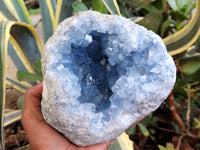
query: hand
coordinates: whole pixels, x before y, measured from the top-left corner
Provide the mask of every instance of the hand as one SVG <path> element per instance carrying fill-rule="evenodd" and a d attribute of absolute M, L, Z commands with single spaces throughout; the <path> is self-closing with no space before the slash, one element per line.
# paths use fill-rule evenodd
<path fill-rule="evenodd" d="M 84 147 L 77 146 L 71 143 L 63 136 L 54 129 L 44 121 L 41 110 L 41 106 L 42 94 L 43 84 L 41 83 L 27 90 L 25 96 L 25 101 L 24 108 L 21 120 L 25 131 L 29 140 L 30 145 L 33 150 L 107 150 L 109 146 L 112 142 L 110 141 L 106 143 L 102 143 Z"/>

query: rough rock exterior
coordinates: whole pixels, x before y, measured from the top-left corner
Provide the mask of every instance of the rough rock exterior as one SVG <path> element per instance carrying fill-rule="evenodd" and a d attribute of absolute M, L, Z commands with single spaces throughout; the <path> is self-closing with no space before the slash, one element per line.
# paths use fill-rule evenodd
<path fill-rule="evenodd" d="M 54 128 L 60 132 L 72 142 L 78 145 L 84 146 L 108 141 L 118 136 L 126 129 L 137 120 L 143 117 L 154 110 L 165 100 L 172 89 L 175 82 L 176 69 L 173 60 L 168 54 L 161 38 L 155 34 L 125 18 L 114 15 L 103 15 L 99 13 L 91 11 L 83 12 L 60 23 L 55 33 L 47 42 L 43 51 L 42 57 L 43 73 L 44 77 L 42 107 L 42 112 L 45 120 Z"/>

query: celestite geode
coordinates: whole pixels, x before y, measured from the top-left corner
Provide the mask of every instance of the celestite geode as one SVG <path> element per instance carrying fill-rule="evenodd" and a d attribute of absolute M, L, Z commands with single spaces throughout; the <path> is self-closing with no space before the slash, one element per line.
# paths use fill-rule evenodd
<path fill-rule="evenodd" d="M 172 89 L 175 82 L 176 70 L 173 60 L 168 54 L 165 46 L 161 38 L 155 34 L 125 18 L 114 15 L 105 15 L 92 11 L 86 11 L 78 14 L 60 23 L 54 34 L 47 42 L 43 51 L 42 60 L 44 80 L 43 85 L 42 111 L 45 121 L 60 132 L 72 142 L 78 145 L 84 146 L 107 141 L 114 138 L 119 135 L 132 124 L 137 120 L 143 117 L 154 110 L 165 100 Z"/>

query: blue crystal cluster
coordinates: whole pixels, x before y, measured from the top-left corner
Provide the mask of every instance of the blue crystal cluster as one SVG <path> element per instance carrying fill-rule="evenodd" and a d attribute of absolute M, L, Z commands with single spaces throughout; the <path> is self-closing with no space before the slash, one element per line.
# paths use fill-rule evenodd
<path fill-rule="evenodd" d="M 80 145 L 88 145 L 107 141 L 117 136 L 138 119 L 155 110 L 168 95 L 174 84 L 176 70 L 172 59 L 167 52 L 165 46 L 160 38 L 152 32 L 122 17 L 111 15 L 104 15 L 91 11 L 87 11 L 66 20 L 59 25 L 55 33 L 48 41 L 43 52 L 42 60 L 44 79 L 44 87 L 42 105 L 42 110 L 45 120 L 56 129 L 61 132 L 74 143 Z"/>

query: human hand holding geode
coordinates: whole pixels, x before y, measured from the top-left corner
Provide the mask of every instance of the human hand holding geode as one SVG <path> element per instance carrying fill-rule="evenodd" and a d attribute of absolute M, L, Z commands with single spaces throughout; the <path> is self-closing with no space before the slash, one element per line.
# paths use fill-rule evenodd
<path fill-rule="evenodd" d="M 70 142 L 63 136 L 54 129 L 44 121 L 41 111 L 41 105 L 42 93 L 43 83 L 41 83 L 27 90 L 25 96 L 25 103 L 23 112 L 21 120 L 24 128 L 28 137 L 32 150 L 103 150 L 108 149 L 109 145 L 110 145 L 111 141 L 109 141 L 105 143 L 97 144 L 85 147 L 76 146 Z"/>

